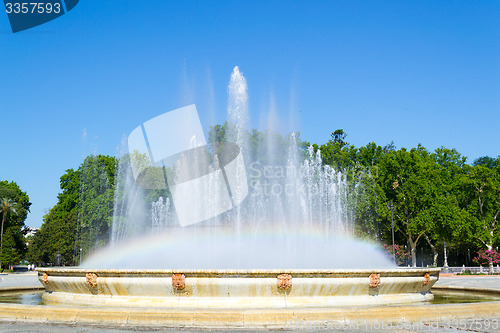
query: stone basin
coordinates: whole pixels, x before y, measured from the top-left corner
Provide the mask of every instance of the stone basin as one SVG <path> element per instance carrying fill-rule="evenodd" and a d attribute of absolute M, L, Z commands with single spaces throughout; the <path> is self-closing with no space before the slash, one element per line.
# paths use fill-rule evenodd
<path fill-rule="evenodd" d="M 263 308 L 319 308 L 352 306 L 403 304 L 432 300 L 433 296 L 430 290 L 439 277 L 440 268 L 419 268 L 332 270 L 195 270 L 191 269 L 179 270 L 104 269 L 58 268 L 38 268 L 38 278 L 46 290 L 43 296 L 44 301 L 49 304 L 66 303 L 97 306 L 191 308 Z"/>

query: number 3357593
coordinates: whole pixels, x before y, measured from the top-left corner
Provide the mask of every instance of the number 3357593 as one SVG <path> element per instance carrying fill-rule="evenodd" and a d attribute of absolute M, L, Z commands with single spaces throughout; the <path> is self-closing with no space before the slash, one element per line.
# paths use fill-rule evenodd
<path fill-rule="evenodd" d="M 55 4 L 49 3 L 6 3 L 6 11 L 8 15 L 12 13 L 17 14 L 26 14 L 30 13 L 32 14 L 36 13 L 41 14 L 46 13 L 48 14 L 53 13 L 57 14 L 61 12 L 61 4 L 56 2 Z"/>

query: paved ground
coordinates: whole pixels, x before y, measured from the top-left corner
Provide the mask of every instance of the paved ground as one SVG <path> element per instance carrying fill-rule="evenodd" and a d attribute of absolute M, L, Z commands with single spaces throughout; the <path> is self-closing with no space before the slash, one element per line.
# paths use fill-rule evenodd
<path fill-rule="evenodd" d="M 267 332 L 267 330 L 244 330 L 230 329 L 226 330 L 216 329 L 193 329 L 173 328 L 127 327 L 118 328 L 114 327 L 82 325 L 35 324 L 20 322 L 0 322 L 0 332 L 4 333 L 11 332 L 51 333 L 74 332 L 86 332 L 95 333 L 99 332 L 108 333 L 137 332 L 180 332 L 199 333 L 212 332 Z M 412 333 L 417 332 L 442 333 L 452 333 L 475 332 L 496 333 L 500 332 L 498 319 L 478 319 L 471 323 L 463 323 L 467 326 L 458 327 L 454 324 L 441 323 L 441 325 L 429 323 L 422 324 L 418 323 L 410 323 L 408 328 L 400 327 L 395 327 L 391 329 L 368 326 L 356 328 L 327 328 L 329 327 L 300 330 L 273 330 L 279 332 L 360 332 L 367 333 L 371 332 L 382 333 Z"/>
<path fill-rule="evenodd" d="M 466 276 L 441 276 L 435 286 L 452 287 L 462 288 L 485 289 L 496 290 L 500 292 L 500 276 L 492 276 L 482 275 L 470 276 L 464 275 Z"/>
<path fill-rule="evenodd" d="M 397 332 L 444 332 L 448 333 L 457 332 L 493 332 L 500 333 L 500 314 L 495 318 L 478 318 L 471 320 L 460 320 L 448 322 L 432 322 L 422 323 L 418 322 L 395 324 L 388 326 L 383 323 L 375 324 L 362 322 L 342 325 L 326 322 L 311 322 L 308 327 L 296 327 L 302 332 L 334 331 L 339 332 L 378 332 L 382 333 Z M 45 333 L 76 332 L 101 332 L 105 333 L 138 332 L 208 332 L 212 331 L 223 332 L 233 332 L 237 330 L 210 330 L 176 328 L 172 329 L 159 327 L 155 328 L 147 327 L 113 327 L 90 325 L 63 325 L 0 321 L 0 332 L 22 332 Z M 495 277 L 483 276 L 460 276 L 458 277 L 441 277 L 435 286 L 466 288 L 491 289 L 500 291 L 500 276 Z M 36 287 L 40 286 L 35 272 L 7 274 L 0 274 L 0 288 L 13 287 Z M 256 330 L 238 330 L 239 332 L 253 332 Z M 278 330 L 282 332 L 292 332 L 289 330 Z"/>
<path fill-rule="evenodd" d="M 14 273 L 10 274 L 0 273 L 0 288 L 13 287 L 35 287 L 42 286 L 38 280 L 36 272 L 27 272 L 25 273 Z"/>

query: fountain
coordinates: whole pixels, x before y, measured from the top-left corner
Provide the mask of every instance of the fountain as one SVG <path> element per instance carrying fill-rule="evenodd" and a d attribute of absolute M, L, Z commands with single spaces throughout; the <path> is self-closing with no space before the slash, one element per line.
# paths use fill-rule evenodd
<path fill-rule="evenodd" d="M 322 163 L 320 150 L 301 149 L 298 135 L 294 132 L 284 138 L 271 129 L 258 136 L 248 132 L 248 101 L 246 80 L 236 66 L 229 83 L 228 124 L 212 134 L 207 143 L 201 130 L 194 105 L 152 119 L 137 128 L 129 138 L 129 159 L 122 159 L 118 172 L 120 179 L 117 186 L 111 245 L 90 257 L 79 268 L 39 268 L 39 279 L 47 290 L 43 297 L 46 302 L 105 306 L 154 307 L 165 309 L 212 309 L 242 311 L 249 309 L 313 309 L 346 306 L 398 304 L 430 300 L 433 296 L 429 291 L 438 278 L 439 268 L 403 269 L 395 267 L 384 253 L 373 244 L 353 238 L 352 212 L 349 208 L 352 193 L 343 174 Z M 175 116 L 189 128 L 178 138 L 165 140 L 180 146 L 157 148 L 154 123 L 158 124 Z M 147 193 L 157 195 L 148 205 Z M 173 127 L 167 133 L 176 132 Z"/>

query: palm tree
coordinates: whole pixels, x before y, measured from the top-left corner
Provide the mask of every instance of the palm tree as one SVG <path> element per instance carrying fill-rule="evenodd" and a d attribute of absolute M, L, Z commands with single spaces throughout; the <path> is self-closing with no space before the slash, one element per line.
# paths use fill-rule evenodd
<path fill-rule="evenodd" d="M 9 198 L 4 198 L 0 199 L 0 210 L 3 214 L 2 218 L 0 234 L 0 249 L 2 249 L 3 245 L 3 236 L 4 224 L 6 217 L 7 213 L 16 214 L 17 214 L 17 212 L 14 206 L 16 203 L 15 201 Z"/>

